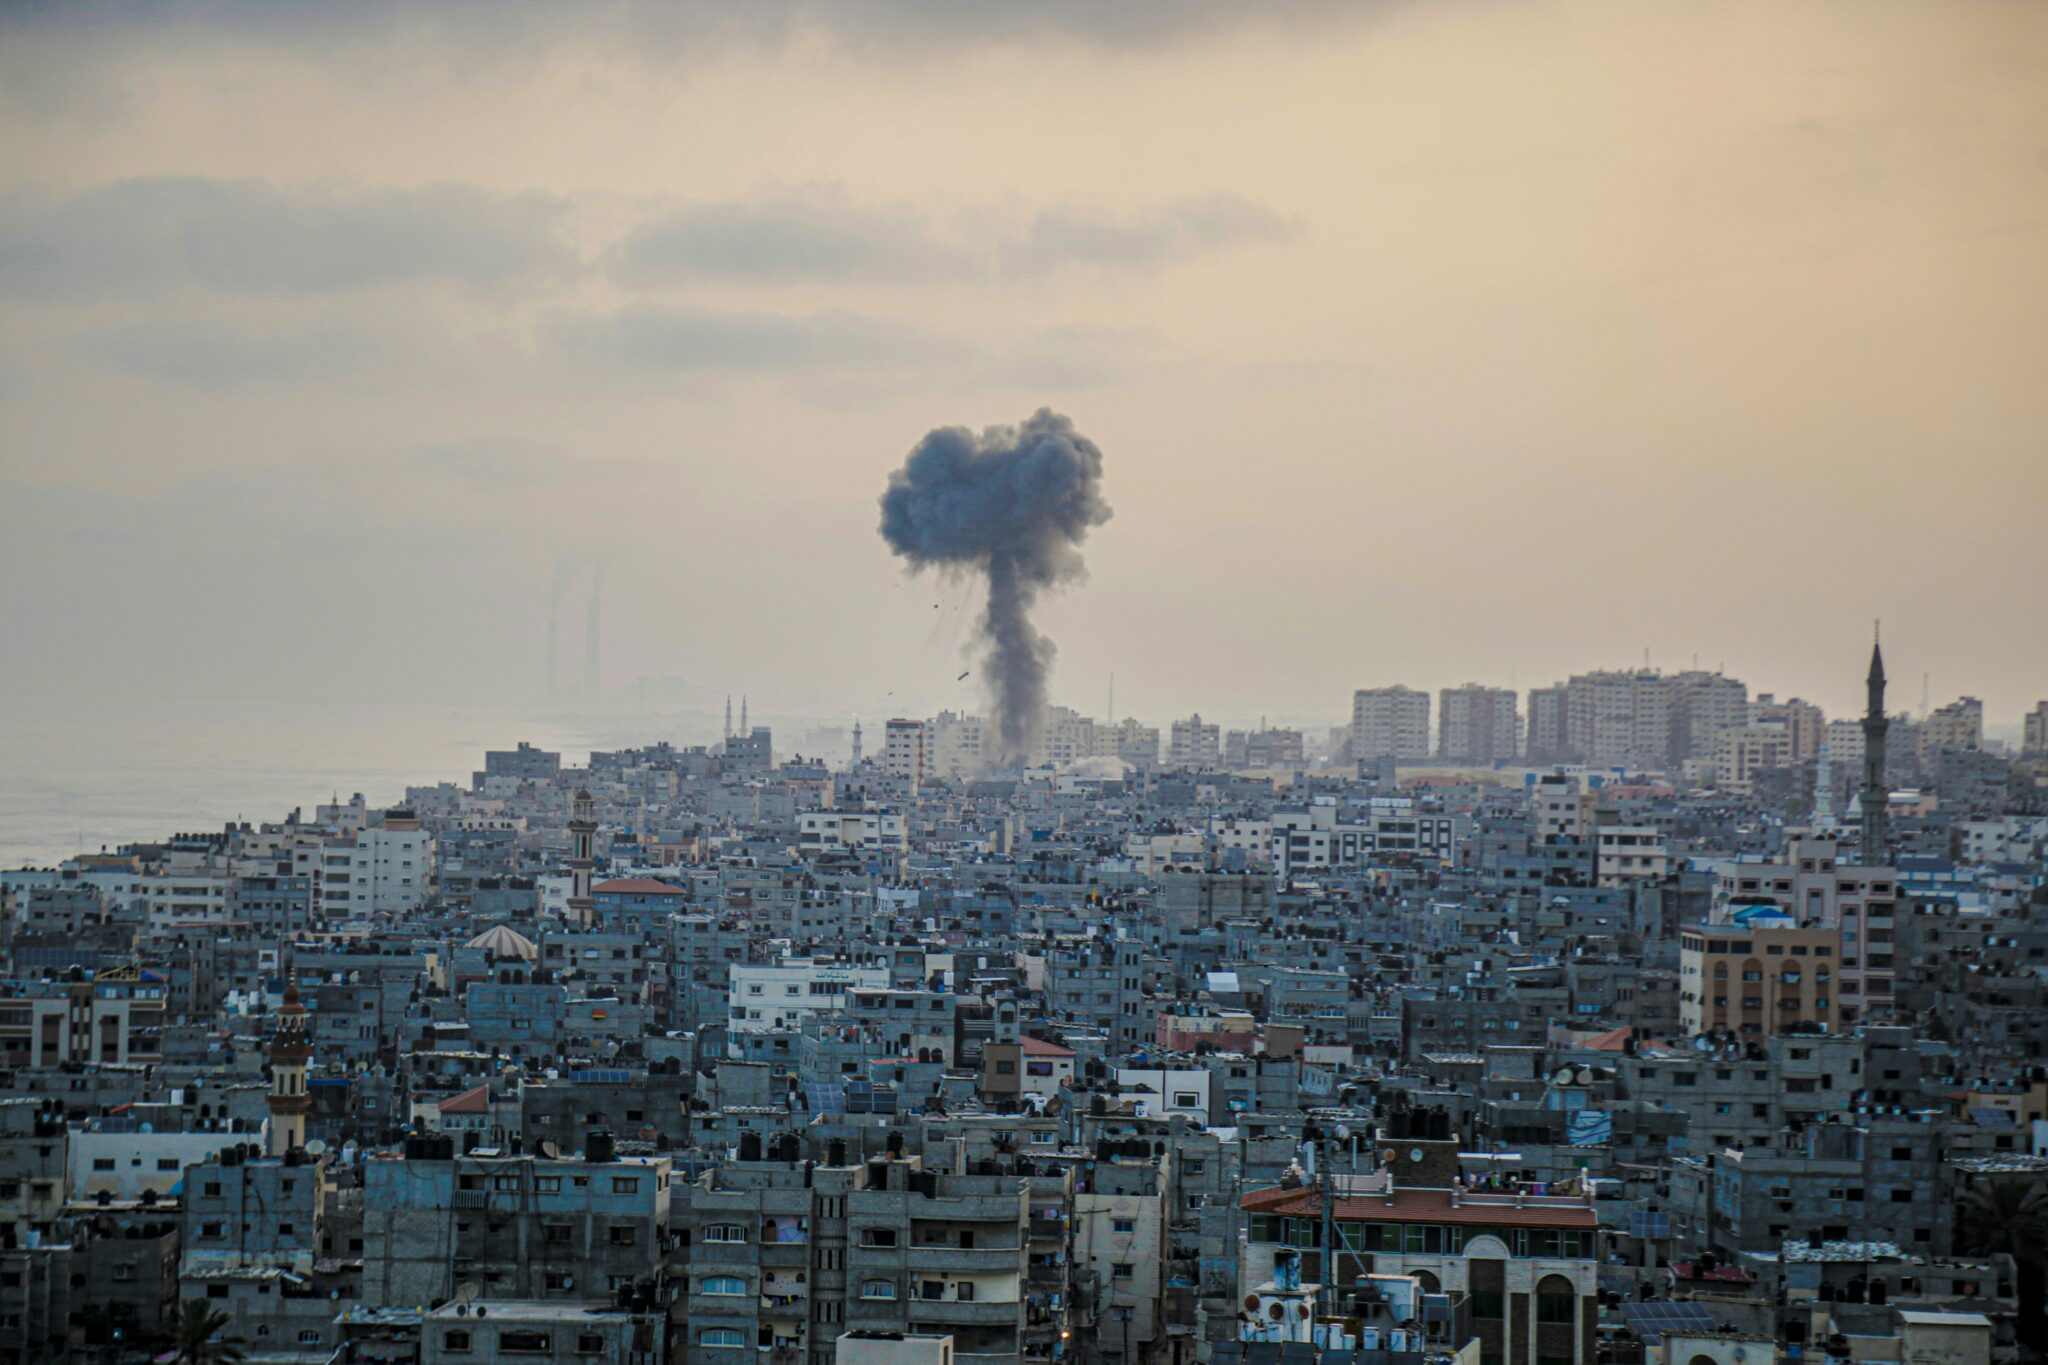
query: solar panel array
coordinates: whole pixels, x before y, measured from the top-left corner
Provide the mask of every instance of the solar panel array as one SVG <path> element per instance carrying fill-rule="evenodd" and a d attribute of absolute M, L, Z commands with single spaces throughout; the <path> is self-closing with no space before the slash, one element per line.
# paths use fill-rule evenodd
<path fill-rule="evenodd" d="M 1628 1236 L 1640 1239 L 1663 1239 L 1672 1236 L 1669 1213 L 1653 1211 L 1633 1210 L 1629 1213 Z"/>
<path fill-rule="evenodd" d="M 1712 1331 L 1717 1323 L 1706 1308 L 1696 1303 L 1675 1301 L 1622 1304 L 1620 1312 L 1636 1335 L 1647 1345 L 1660 1345 L 1664 1331 Z"/>

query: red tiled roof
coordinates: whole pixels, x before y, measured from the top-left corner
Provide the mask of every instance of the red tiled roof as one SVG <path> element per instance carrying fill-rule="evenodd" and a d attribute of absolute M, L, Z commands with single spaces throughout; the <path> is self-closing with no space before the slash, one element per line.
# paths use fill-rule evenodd
<path fill-rule="evenodd" d="M 1718 1266 L 1702 1272 L 1693 1261 L 1673 1262 L 1670 1267 L 1675 1279 L 1686 1281 L 1718 1281 L 1742 1284 L 1749 1284 L 1756 1280 L 1756 1275 L 1738 1266 Z"/>
<path fill-rule="evenodd" d="M 1453 1208 L 1449 1189 L 1412 1188 L 1395 1190 L 1391 1203 L 1382 1195 L 1339 1196 L 1335 1201 L 1334 1217 L 1340 1221 L 1478 1225 L 1525 1228 L 1596 1229 L 1598 1220 L 1590 1204 L 1537 1197 L 1520 1207 L 1496 1194 L 1490 1198 L 1501 1202 L 1478 1203 L 1469 1195 Z M 1302 1216 L 1320 1212 L 1319 1192 L 1311 1187 L 1275 1188 L 1247 1193 L 1241 1203 L 1247 1211 Z"/>
<path fill-rule="evenodd" d="M 1027 1055 L 1054 1057 L 1072 1057 L 1076 1055 L 1072 1050 L 1031 1036 L 1025 1036 L 1020 1040 L 1023 1053 Z"/>
<path fill-rule="evenodd" d="M 618 878 L 595 884 L 592 888 L 593 893 L 600 892 L 651 895 L 663 895 L 686 896 L 686 892 L 673 885 L 648 878 Z"/>
<path fill-rule="evenodd" d="M 488 1084 L 486 1083 L 442 1101 L 437 1107 L 440 1114 L 482 1114 L 488 1112 Z"/>

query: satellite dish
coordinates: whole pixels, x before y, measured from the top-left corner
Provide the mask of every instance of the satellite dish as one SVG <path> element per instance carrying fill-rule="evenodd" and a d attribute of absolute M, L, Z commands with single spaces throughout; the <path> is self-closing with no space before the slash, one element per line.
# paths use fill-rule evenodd
<path fill-rule="evenodd" d="M 1591 1083 L 1593 1079 L 1593 1074 L 1591 1068 L 1582 1068 L 1577 1072 L 1576 1079 L 1577 1083 L 1583 1085 L 1587 1085 Z"/>
<path fill-rule="evenodd" d="M 324 1154 L 329 1149 L 325 1141 L 317 1138 L 306 1141 L 303 1148 L 308 1155 L 317 1157 Z"/>
<path fill-rule="evenodd" d="M 1714 1045 L 1710 1037 L 1702 1035 L 1694 1040 L 1694 1050 L 1704 1053 L 1711 1051 Z"/>
<path fill-rule="evenodd" d="M 147 1121 L 142 1121 L 138 1127 L 138 1132 L 142 1134 L 150 1134 L 154 1132 L 154 1128 L 153 1124 Z"/>
<path fill-rule="evenodd" d="M 1553 1081 L 1558 1084 L 1569 1084 L 1573 1077 L 1573 1069 L 1569 1066 L 1563 1066 L 1553 1073 Z"/>

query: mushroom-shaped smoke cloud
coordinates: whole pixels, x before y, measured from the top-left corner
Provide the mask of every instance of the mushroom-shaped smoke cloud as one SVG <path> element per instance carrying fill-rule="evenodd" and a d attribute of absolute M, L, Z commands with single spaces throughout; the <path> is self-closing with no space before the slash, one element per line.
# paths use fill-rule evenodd
<path fill-rule="evenodd" d="M 1027 760 L 1035 750 L 1043 722 L 1054 644 L 1034 628 L 1028 616 L 1040 592 L 1085 578 L 1080 546 L 1090 529 L 1107 521 L 1112 512 L 1101 496 L 1102 453 L 1063 416 L 1043 409 L 1017 427 L 992 426 L 978 436 L 964 427 L 937 428 L 925 436 L 891 477 L 881 500 L 883 537 L 914 569 L 986 576 L 989 600 L 978 626 L 987 651 L 983 671 L 992 688 L 999 759 L 1006 764 Z"/>

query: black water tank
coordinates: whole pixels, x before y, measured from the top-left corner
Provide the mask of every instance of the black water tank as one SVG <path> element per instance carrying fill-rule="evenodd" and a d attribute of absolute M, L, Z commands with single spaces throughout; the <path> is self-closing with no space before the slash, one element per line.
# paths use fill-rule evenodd
<path fill-rule="evenodd" d="M 613 1162 L 616 1158 L 616 1151 L 613 1137 L 608 1130 L 599 1129 L 590 1131 L 586 1138 L 584 1153 L 586 1162 L 601 1164 Z"/>
<path fill-rule="evenodd" d="M 831 1167 L 843 1167 L 847 1165 L 847 1148 L 844 1140 L 835 1138 L 828 1143 L 826 1164 Z"/>
<path fill-rule="evenodd" d="M 762 1158 L 762 1142 L 760 1136 L 753 1132 L 746 1132 L 741 1134 L 738 1144 L 738 1160 L 745 1162 L 759 1162 Z"/>

